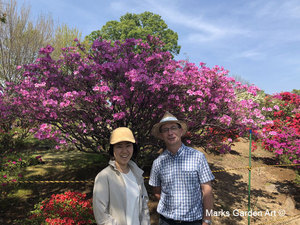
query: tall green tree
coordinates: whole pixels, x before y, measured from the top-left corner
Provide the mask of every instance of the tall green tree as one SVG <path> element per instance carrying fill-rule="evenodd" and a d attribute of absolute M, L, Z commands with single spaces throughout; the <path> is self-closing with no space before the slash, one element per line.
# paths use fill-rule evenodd
<path fill-rule="evenodd" d="M 0 12 L 3 12 L 6 16 L 6 23 L 0 23 L 0 87 L 5 87 L 5 82 L 18 82 L 21 78 L 22 70 L 17 70 L 17 66 L 34 62 L 38 55 L 39 49 L 52 41 L 53 33 L 53 21 L 51 18 L 42 15 L 34 22 L 30 20 L 30 8 L 23 5 L 18 9 L 16 0 L 12 0 L 6 4 L 0 4 Z"/>
<path fill-rule="evenodd" d="M 128 13 L 120 17 L 120 21 L 108 21 L 100 30 L 94 31 L 89 35 L 85 37 L 87 41 L 92 42 L 100 36 L 104 39 L 115 41 L 118 40 L 123 40 L 131 38 L 146 40 L 147 36 L 150 35 L 157 37 L 166 44 L 163 48 L 164 51 L 170 51 L 171 53 L 176 55 L 179 54 L 181 46 L 178 45 L 178 34 L 169 28 L 163 19 L 158 15 L 151 12 L 145 12 L 140 14 L 136 14 Z"/>

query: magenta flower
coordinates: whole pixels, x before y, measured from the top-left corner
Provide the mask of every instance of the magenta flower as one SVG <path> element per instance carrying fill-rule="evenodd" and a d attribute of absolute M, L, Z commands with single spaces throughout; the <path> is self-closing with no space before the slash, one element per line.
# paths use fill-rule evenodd
<path fill-rule="evenodd" d="M 29 119 L 32 124 L 39 124 L 38 128 L 31 128 L 35 138 L 56 141 L 59 146 L 74 142 L 79 149 L 87 149 L 98 152 L 98 145 L 105 146 L 108 142 L 108 135 L 115 126 L 133 126 L 138 140 L 143 140 L 141 147 L 149 145 L 150 131 L 155 121 L 159 121 L 166 109 L 179 116 L 181 111 L 188 121 L 190 134 L 189 139 L 192 145 L 229 152 L 231 142 L 224 146 L 223 141 L 230 137 L 234 141 L 239 135 L 243 136 L 247 133 L 246 126 L 256 129 L 262 128 L 262 123 L 266 121 L 258 103 L 254 100 L 257 95 L 258 87 L 241 84 L 228 76 L 228 71 L 219 66 L 210 68 L 200 61 L 199 66 L 183 60 L 176 61 L 170 53 L 163 51 L 163 44 L 156 38 L 150 36 L 146 42 L 132 39 L 113 42 L 99 39 L 94 42 L 91 48 L 86 50 L 77 42 L 77 47 L 64 48 L 61 57 L 58 61 L 51 59 L 52 46 L 47 46 L 40 50 L 40 56 L 34 64 L 24 65 L 23 79 L 19 83 L 8 86 L 8 91 L 15 93 L 6 104 L 0 102 L 1 112 L 16 113 L 11 110 L 1 110 L 9 105 L 14 108 L 20 117 Z M 241 98 L 239 93 L 244 93 L 248 97 Z M 153 142 L 153 149 L 157 148 L 157 144 Z"/>
<path fill-rule="evenodd" d="M 277 132 L 276 131 L 273 131 L 269 132 L 269 134 L 275 136 L 273 135 L 277 135 Z"/>

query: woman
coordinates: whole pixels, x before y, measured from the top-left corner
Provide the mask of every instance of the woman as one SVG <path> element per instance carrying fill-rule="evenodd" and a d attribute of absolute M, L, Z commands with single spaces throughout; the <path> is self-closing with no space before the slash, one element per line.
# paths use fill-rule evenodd
<path fill-rule="evenodd" d="M 146 191 L 142 174 L 144 172 L 130 159 L 136 155 L 138 150 L 136 142 L 132 132 L 128 127 L 120 127 L 112 131 L 110 139 L 110 149 L 109 151 L 111 158 L 109 165 L 98 174 L 95 179 L 93 194 L 93 209 L 95 218 L 98 225 L 149 225 L 150 221 L 149 212 L 147 204 L 148 200 L 148 196 Z"/>

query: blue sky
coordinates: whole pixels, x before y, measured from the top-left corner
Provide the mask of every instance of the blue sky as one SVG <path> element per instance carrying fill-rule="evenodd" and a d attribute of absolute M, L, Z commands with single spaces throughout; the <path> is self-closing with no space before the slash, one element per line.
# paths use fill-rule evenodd
<path fill-rule="evenodd" d="M 170 29 L 178 33 L 181 52 L 175 59 L 186 59 L 198 65 L 202 61 L 210 67 L 217 65 L 221 66 L 230 71 L 230 75 L 237 76 L 257 86 L 269 94 L 300 89 L 300 0 L 171 0 L 17 0 L 19 5 L 24 3 L 31 7 L 31 13 L 34 18 L 39 14 L 50 14 L 56 22 L 67 24 L 70 28 L 76 28 L 81 32 L 83 37 L 95 30 L 99 30 L 107 21 L 114 20 L 119 21 L 120 17 L 128 12 L 137 14 L 149 11 L 160 15 Z"/>

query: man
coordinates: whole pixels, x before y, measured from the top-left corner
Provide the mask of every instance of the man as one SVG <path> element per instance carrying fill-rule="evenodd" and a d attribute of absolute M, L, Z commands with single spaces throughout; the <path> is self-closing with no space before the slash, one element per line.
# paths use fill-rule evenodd
<path fill-rule="evenodd" d="M 153 188 L 154 194 L 159 200 L 157 211 L 160 215 L 159 225 L 187 224 L 192 225 L 206 225 L 211 224 L 211 217 L 205 212 L 211 212 L 213 205 L 213 201 L 211 181 L 214 177 L 209 167 L 204 154 L 197 150 L 184 145 L 181 139 L 187 130 L 187 126 L 185 122 L 179 120 L 167 111 L 161 121 L 153 126 L 151 133 L 156 137 L 164 141 L 166 149 L 153 163 L 149 183 Z"/>

